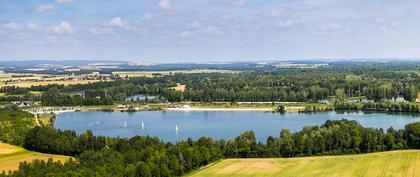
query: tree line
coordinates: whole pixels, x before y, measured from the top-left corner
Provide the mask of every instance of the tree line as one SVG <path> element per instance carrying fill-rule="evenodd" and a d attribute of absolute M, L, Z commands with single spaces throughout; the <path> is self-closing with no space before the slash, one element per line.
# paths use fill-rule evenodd
<path fill-rule="evenodd" d="M 282 69 L 263 71 L 245 71 L 238 73 L 209 73 L 179 74 L 151 77 L 121 78 L 111 82 L 99 82 L 82 85 L 72 85 L 68 86 L 60 85 L 33 86 L 29 88 L 9 87 L 2 87 L 1 91 L 10 94 L 18 93 L 23 94 L 32 91 L 38 91 L 45 92 L 56 89 L 64 94 L 72 92 L 85 91 L 104 92 L 106 96 L 114 101 L 124 101 L 127 97 L 140 94 L 160 96 L 171 102 L 184 101 L 219 102 L 255 102 L 280 101 L 303 102 L 317 102 L 324 99 L 335 98 L 343 99 L 348 98 L 359 98 L 363 97 L 377 102 L 381 100 L 390 100 L 398 97 L 402 97 L 407 101 L 415 101 L 420 87 L 420 77 L 414 72 L 404 71 L 402 67 L 395 66 L 393 69 L 378 66 L 377 68 L 367 68 L 363 67 L 357 68 L 329 68 L 307 69 Z M 179 83 L 187 86 L 184 92 L 170 89 Z M 39 98 L 34 96 L 34 100 Z"/>
<path fill-rule="evenodd" d="M 95 92 L 89 91 L 91 92 L 84 93 L 88 96 L 84 97 L 80 96 L 73 96 L 66 94 L 61 93 L 59 89 L 49 89 L 41 96 L 40 100 L 42 101 L 42 105 L 47 106 L 82 106 L 103 105 L 112 105 L 113 101 L 111 97 L 107 97 L 103 94 L 100 94 L 101 91 Z"/>
<path fill-rule="evenodd" d="M 334 106 L 336 110 L 348 109 L 349 110 L 360 110 L 375 111 L 379 111 L 400 112 L 420 112 L 420 104 L 416 103 L 406 102 L 391 102 L 387 100 L 383 100 L 379 102 L 355 103 L 349 102 L 336 102 Z"/>
<path fill-rule="evenodd" d="M 136 136 L 129 139 L 125 138 L 114 138 L 94 136 L 89 132 L 79 135 L 72 131 L 62 131 L 51 128 L 36 127 L 28 132 L 25 140 L 24 147 L 30 150 L 42 152 L 76 156 L 76 159 L 64 163 L 37 161 L 21 164 L 18 171 L 13 172 L 8 175 L 4 173 L 0 176 L 150 176 L 179 176 L 223 158 L 255 158 L 278 157 L 295 157 L 321 155 L 330 155 L 353 154 L 403 149 L 420 149 L 420 123 L 413 123 L 406 125 L 404 129 L 397 130 L 392 127 L 385 131 L 381 129 L 362 127 L 357 121 L 341 120 L 329 120 L 319 126 L 306 126 L 300 131 L 294 133 L 286 129 L 281 130 L 278 137 L 268 137 L 266 142 L 257 142 L 254 132 L 248 131 L 231 140 L 214 140 L 208 137 L 202 137 L 195 141 L 190 138 L 186 140 L 174 143 L 161 141 L 159 138 L 146 136 Z"/>

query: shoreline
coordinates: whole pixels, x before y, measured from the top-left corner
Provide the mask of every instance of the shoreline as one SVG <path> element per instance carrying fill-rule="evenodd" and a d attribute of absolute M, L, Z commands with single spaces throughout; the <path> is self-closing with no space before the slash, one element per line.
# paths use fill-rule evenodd
<path fill-rule="evenodd" d="M 76 110 L 72 109 L 74 110 L 42 110 L 40 111 L 26 110 L 26 112 L 36 115 L 39 114 L 52 114 L 50 113 L 57 115 L 62 114 L 60 113 L 75 112 L 80 110 Z"/>
<path fill-rule="evenodd" d="M 274 110 L 271 108 L 206 108 L 192 107 L 190 108 L 168 108 L 165 110 L 170 111 L 184 111 L 186 112 L 191 111 L 254 111 L 267 112 L 271 112 Z"/>

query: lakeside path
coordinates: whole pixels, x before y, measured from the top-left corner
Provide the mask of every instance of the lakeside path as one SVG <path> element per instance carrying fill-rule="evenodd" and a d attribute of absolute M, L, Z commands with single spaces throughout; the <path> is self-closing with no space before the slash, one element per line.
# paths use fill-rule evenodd
<path fill-rule="evenodd" d="M 167 108 L 168 111 L 253 111 L 270 112 L 274 110 L 271 108 L 200 108 L 192 107 L 190 108 Z"/>
<path fill-rule="evenodd" d="M 37 123 L 37 125 L 41 127 L 41 123 L 40 125 L 39 120 L 37 114 L 34 114 L 36 123 Z"/>

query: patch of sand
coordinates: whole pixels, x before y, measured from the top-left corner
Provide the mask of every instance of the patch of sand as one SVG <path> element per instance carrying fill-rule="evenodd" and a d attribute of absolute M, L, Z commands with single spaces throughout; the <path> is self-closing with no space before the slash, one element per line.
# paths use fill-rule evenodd
<path fill-rule="evenodd" d="M 63 162 L 68 161 L 70 157 L 54 155 L 44 154 L 33 152 L 28 152 L 30 153 L 19 154 L 15 156 L 9 156 L 4 158 L 0 158 L 0 171 L 4 171 L 8 172 L 10 170 L 15 170 L 19 169 L 19 164 L 22 162 L 31 162 L 37 159 L 46 161 L 51 158 L 55 161 L 59 161 Z"/>
<path fill-rule="evenodd" d="M 186 87 L 186 85 L 182 85 L 178 83 L 176 87 L 173 87 L 173 89 L 175 89 L 177 91 L 184 92 Z"/>
<path fill-rule="evenodd" d="M 3 143 L 0 143 L 0 155 L 5 155 L 15 153 L 21 151 L 23 151 L 23 149 L 18 147 Z"/>
<path fill-rule="evenodd" d="M 46 161 L 51 158 L 55 161 L 59 161 L 63 162 L 68 160 L 72 157 L 66 156 L 57 155 L 45 154 L 36 152 L 28 151 L 23 148 L 3 143 L 0 143 L 0 173 L 5 170 L 6 174 L 9 170 L 16 170 L 18 169 L 21 162 L 31 162 L 36 159 Z"/>
<path fill-rule="evenodd" d="M 253 162 L 245 161 L 231 164 L 222 168 L 219 172 L 222 174 L 232 174 L 230 173 L 241 171 L 245 169 L 262 170 L 267 170 L 273 168 L 275 162 L 271 160 L 263 159 L 247 159 L 252 161 Z"/>

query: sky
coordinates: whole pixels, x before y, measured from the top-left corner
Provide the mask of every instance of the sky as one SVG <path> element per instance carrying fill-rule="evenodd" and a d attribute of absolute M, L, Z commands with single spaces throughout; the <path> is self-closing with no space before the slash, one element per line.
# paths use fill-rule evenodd
<path fill-rule="evenodd" d="M 233 61 L 280 60 L 323 58 L 327 59 L 366 58 L 420 58 L 420 10 L 420 1 L 415 0 L 256 0 L 0 0 L 0 61 L 13 60 L 45 59 L 54 60 L 82 59 L 105 60 L 118 60 L 163 62 Z"/>

